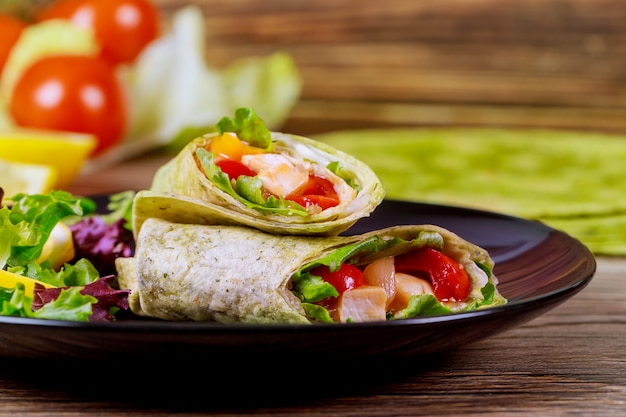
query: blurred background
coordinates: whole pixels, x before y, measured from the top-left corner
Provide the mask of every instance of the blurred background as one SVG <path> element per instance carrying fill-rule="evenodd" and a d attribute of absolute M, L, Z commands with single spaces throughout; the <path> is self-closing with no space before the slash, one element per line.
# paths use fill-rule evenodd
<path fill-rule="evenodd" d="M 182 4 L 195 4 L 203 9 L 206 22 L 206 57 L 208 62 L 222 67 L 239 58 L 255 55 L 266 55 L 280 49 L 291 54 L 303 78 L 301 97 L 292 111 L 282 130 L 306 134 L 336 129 L 393 126 L 452 125 L 485 125 L 513 127 L 539 127 L 626 132 L 626 11 L 623 2 L 612 0 L 391 0 L 383 2 L 356 0 L 263 0 L 197 0 L 193 1 L 155 0 L 166 21 Z"/>
<path fill-rule="evenodd" d="M 203 15 L 203 57 L 210 69 L 223 70 L 242 59 L 268 56 L 278 51 L 287 52 L 301 76 L 301 89 L 295 105 L 285 104 L 288 114 L 278 116 L 281 130 L 307 135 L 341 129 L 395 126 L 474 126 L 531 127 L 614 132 L 626 132 L 626 28 L 626 7 L 617 0 L 392 0 L 381 2 L 358 0 L 228 0 L 149 0 L 158 9 L 162 35 L 170 32 L 175 14 L 188 5 L 197 7 Z M 53 0 L 0 0 L 0 12 L 31 17 Z"/>

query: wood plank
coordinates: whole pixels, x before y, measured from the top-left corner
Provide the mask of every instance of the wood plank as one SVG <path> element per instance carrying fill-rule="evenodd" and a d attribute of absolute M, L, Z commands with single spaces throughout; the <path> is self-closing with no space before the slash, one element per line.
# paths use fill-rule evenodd
<path fill-rule="evenodd" d="M 288 132 L 309 135 L 337 130 L 389 127 L 460 126 L 494 126 L 514 128 L 538 128 L 586 131 L 601 131 L 611 133 L 626 133 L 626 121 L 624 110 L 620 108 L 537 106 L 521 106 L 482 104 L 475 105 L 434 103 L 408 103 L 370 102 L 346 100 L 310 100 L 302 99 L 294 108 L 281 130 Z"/>
<path fill-rule="evenodd" d="M 301 98 L 282 130 L 308 134 L 337 129 L 376 127 L 397 124 L 404 126 L 439 125 L 487 125 L 626 132 L 626 25 L 626 8 L 618 0 L 441 0 L 436 2 L 405 0 L 389 0 L 384 3 L 359 0 L 315 0 L 306 2 L 237 0 L 226 2 L 214 0 L 196 0 L 185 3 L 198 6 L 203 10 L 206 26 L 206 58 L 209 65 L 222 68 L 241 58 L 268 55 L 280 49 L 291 54 L 302 77 L 303 87 Z M 176 0 L 155 0 L 162 10 L 165 24 L 182 3 Z"/>
<path fill-rule="evenodd" d="M 626 9 L 616 0 L 553 0 L 549 1 L 479 0 L 473 1 L 447 0 L 435 2 L 392 0 L 384 3 L 353 0 L 338 2 L 330 0 L 304 2 L 239 0 L 226 2 L 196 0 L 188 3 L 201 6 L 206 19 L 207 59 L 213 65 L 224 66 L 241 57 L 267 54 L 279 49 L 288 51 L 295 59 L 304 79 L 303 98 L 338 100 L 346 99 L 381 100 L 425 103 L 461 103 L 601 107 L 626 107 L 626 28 Z M 180 1 L 157 0 L 167 17 L 179 8 Z"/>

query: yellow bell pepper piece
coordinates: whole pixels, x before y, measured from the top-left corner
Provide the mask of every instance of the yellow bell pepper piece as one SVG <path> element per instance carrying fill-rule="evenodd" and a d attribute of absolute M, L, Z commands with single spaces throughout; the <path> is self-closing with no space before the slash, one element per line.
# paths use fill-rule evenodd
<path fill-rule="evenodd" d="M 240 140 L 235 133 L 230 132 L 226 132 L 212 139 L 207 149 L 219 158 L 225 158 L 237 161 L 241 161 L 241 156 L 248 154 L 257 154 L 266 152 L 266 150 L 264 149 L 248 145 Z"/>
<path fill-rule="evenodd" d="M 36 282 L 42 285 L 47 288 L 55 288 L 55 286 L 46 283 L 27 277 L 12 273 L 4 270 L 0 270 L 0 287 L 11 289 L 15 288 L 18 282 L 22 283 L 25 287 L 25 294 L 30 297 L 32 297 L 34 293 L 34 288 Z"/>

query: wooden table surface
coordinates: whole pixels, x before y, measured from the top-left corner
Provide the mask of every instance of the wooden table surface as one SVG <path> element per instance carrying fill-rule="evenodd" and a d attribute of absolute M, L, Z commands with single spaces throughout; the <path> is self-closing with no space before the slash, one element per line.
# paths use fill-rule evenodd
<path fill-rule="evenodd" d="M 460 125 L 526 126 L 626 132 L 626 8 L 618 0 L 412 0 L 379 2 L 360 0 L 263 1 L 243 0 L 154 0 L 163 12 L 164 23 L 181 6 L 192 3 L 202 7 L 207 23 L 207 61 L 221 67 L 240 57 L 266 54 L 282 48 L 292 54 L 303 76 L 303 93 L 282 130 L 305 135 L 339 129 L 387 126 Z M 248 373 L 236 363 L 221 363 L 219 369 L 203 363 L 193 367 L 181 360 L 181 369 L 136 369 L 121 357 L 118 366 L 104 368 L 98 363 L 78 368 L 64 362 L 4 362 L 0 368 L 0 415 L 43 416 L 164 416 L 168 415 L 351 416 L 566 416 L 626 416 L 626 257 L 599 257 L 592 282 L 573 298 L 529 323 L 459 349 L 401 363 L 376 364 L 364 362 L 335 369 L 310 369 L 295 367 L 285 377 L 287 384 L 273 385 L 270 375 Z M 155 169 L 170 156 L 153 153 L 79 177 L 69 190 L 77 194 L 96 194 L 148 187 Z"/>

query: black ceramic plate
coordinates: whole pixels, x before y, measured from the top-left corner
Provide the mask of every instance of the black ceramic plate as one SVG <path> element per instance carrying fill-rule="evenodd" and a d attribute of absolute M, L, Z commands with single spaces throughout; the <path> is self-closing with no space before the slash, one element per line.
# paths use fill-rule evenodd
<path fill-rule="evenodd" d="M 290 359 L 315 358 L 351 359 L 369 357 L 401 358 L 444 351 L 500 333 L 527 322 L 562 303 L 585 287 L 594 275 L 596 266 L 595 259 L 586 247 L 568 235 L 540 223 L 494 213 L 463 208 L 385 200 L 371 216 L 358 222 L 348 233 L 353 234 L 399 224 L 437 224 L 488 250 L 496 263 L 495 272 L 499 279 L 499 290 L 510 302 L 505 305 L 483 310 L 436 317 L 429 317 L 383 322 L 315 325 L 229 325 L 201 322 L 168 322 L 153 320 L 121 320 L 111 323 L 83 323 L 0 317 L 0 356 L 20 358 L 142 359 L 163 358 L 191 364 L 195 360 L 241 358 L 262 363 L 277 357 L 284 363 Z"/>

